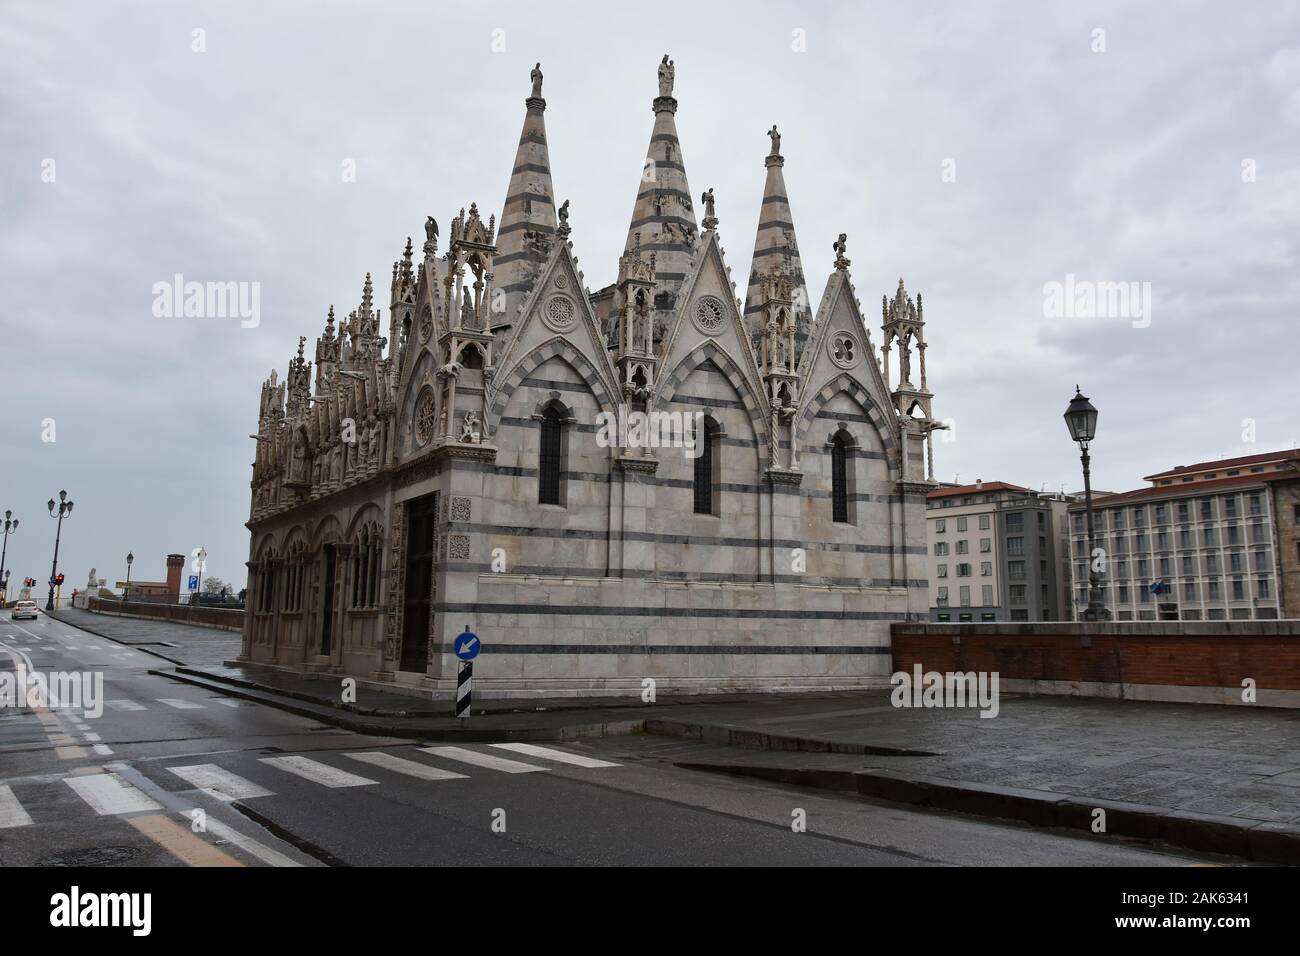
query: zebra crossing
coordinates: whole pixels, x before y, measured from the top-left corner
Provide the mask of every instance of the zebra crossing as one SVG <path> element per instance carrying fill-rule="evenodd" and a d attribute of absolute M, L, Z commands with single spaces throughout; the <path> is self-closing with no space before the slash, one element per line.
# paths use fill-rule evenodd
<path fill-rule="evenodd" d="M 256 765 L 268 769 L 254 781 L 212 763 L 173 765 L 165 769 L 193 789 L 224 803 L 276 797 L 276 779 L 306 781 L 327 790 L 384 787 L 386 773 L 430 783 L 469 779 L 472 770 L 511 775 L 569 769 L 610 769 L 622 765 L 561 749 L 530 744 L 503 743 L 477 746 L 432 746 L 413 749 L 456 766 L 457 770 L 393 753 L 391 749 L 318 753 L 313 756 L 283 755 L 257 758 Z M 118 816 L 163 810 L 161 804 L 113 771 L 79 772 L 63 777 L 62 781 L 97 816 Z M 36 825 L 20 798 L 21 784 L 0 785 L 0 831 Z M 364 766 L 374 777 L 366 776 L 325 761 L 340 757 Z M 500 756 L 502 752 L 529 757 L 528 761 Z"/>

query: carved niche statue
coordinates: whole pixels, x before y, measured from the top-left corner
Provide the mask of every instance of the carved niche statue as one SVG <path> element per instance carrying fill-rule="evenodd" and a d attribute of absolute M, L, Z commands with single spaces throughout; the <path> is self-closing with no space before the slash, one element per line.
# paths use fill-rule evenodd
<path fill-rule="evenodd" d="M 476 319 L 476 315 L 473 303 L 473 298 L 468 288 L 463 290 L 463 299 L 461 309 L 461 324 L 463 328 L 471 329 L 475 327 Z"/>
<path fill-rule="evenodd" d="M 672 97 L 675 75 L 675 67 L 673 61 L 670 61 L 668 54 L 665 54 L 658 68 L 659 96 Z"/>
<path fill-rule="evenodd" d="M 542 94 L 543 73 L 540 69 L 540 62 L 538 62 L 530 73 L 532 83 L 531 98 L 541 98 Z"/>
<path fill-rule="evenodd" d="M 474 411 L 470 410 L 465 413 L 462 427 L 461 442 L 466 443 L 479 443 L 481 439 L 481 431 L 477 415 Z"/>

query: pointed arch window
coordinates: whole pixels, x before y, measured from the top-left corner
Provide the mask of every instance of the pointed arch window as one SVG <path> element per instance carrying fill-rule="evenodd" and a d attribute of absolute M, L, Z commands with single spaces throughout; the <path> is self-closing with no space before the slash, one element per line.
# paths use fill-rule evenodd
<path fill-rule="evenodd" d="M 539 503 L 561 505 L 561 477 L 563 462 L 564 434 L 565 423 L 560 411 L 551 405 L 542 413 L 540 427 L 539 478 Z"/>
<path fill-rule="evenodd" d="M 832 499 L 833 521 L 837 523 L 851 523 L 849 500 L 849 462 L 852 446 L 851 439 L 841 430 L 832 437 L 830 444 L 831 459 Z"/>
<path fill-rule="evenodd" d="M 719 444 L 720 429 L 716 422 L 710 417 L 705 416 L 697 438 L 699 455 L 694 459 L 694 513 L 699 514 L 717 515 L 720 502 L 717 485 L 717 479 L 720 465 Z"/>

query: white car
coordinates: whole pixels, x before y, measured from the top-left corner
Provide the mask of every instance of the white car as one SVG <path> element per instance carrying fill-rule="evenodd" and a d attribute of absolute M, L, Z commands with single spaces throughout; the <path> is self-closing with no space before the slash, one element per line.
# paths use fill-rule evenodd
<path fill-rule="evenodd" d="M 11 615 L 11 620 L 17 620 L 23 618 L 37 619 L 38 615 L 38 606 L 36 601 L 16 601 L 12 608 Z"/>

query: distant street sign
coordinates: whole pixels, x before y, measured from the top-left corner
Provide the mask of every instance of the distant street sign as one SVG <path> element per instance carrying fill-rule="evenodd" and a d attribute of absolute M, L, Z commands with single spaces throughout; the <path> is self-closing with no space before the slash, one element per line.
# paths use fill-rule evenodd
<path fill-rule="evenodd" d="M 481 649 L 481 643 L 478 636 L 466 630 L 453 641 L 453 651 L 459 659 L 466 662 L 474 660 L 478 655 Z"/>
<path fill-rule="evenodd" d="M 199 579 L 197 575 L 190 575 L 188 578 L 188 589 L 195 592 L 199 586 Z"/>

